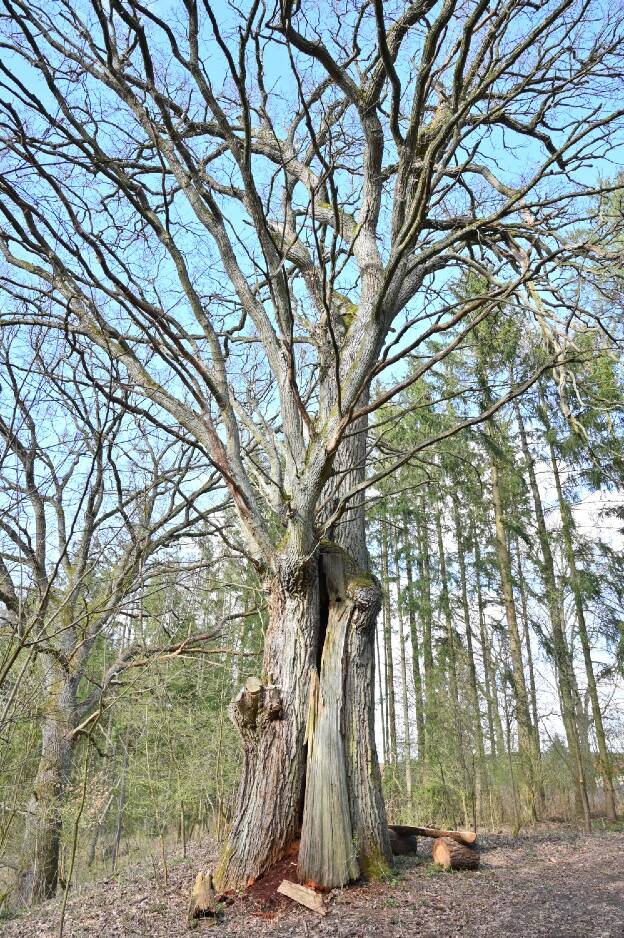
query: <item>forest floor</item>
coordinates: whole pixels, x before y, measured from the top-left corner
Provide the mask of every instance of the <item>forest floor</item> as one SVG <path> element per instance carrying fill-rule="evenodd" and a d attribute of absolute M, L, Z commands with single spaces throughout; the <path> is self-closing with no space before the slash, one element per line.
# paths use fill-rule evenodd
<path fill-rule="evenodd" d="M 419 839 L 419 856 L 398 858 L 395 874 L 386 882 L 356 886 L 330 893 L 324 918 L 264 889 L 224 908 L 221 922 L 201 920 L 194 931 L 189 931 L 186 922 L 189 895 L 197 870 L 211 866 L 210 851 L 192 844 L 185 859 L 180 855 L 169 858 L 167 885 L 157 864 L 131 866 L 113 877 L 89 885 L 70 895 L 66 912 L 64 938 L 175 938 L 192 935 L 196 938 L 300 938 L 373 938 L 434 937 L 503 938 L 624 938 L 624 832 L 600 831 L 589 837 L 569 827 L 559 826 L 530 831 L 514 838 L 507 834 L 481 835 L 482 860 L 479 872 L 444 873 L 431 865 L 430 842 Z M 58 899 L 0 925 L 2 938 L 51 938 L 58 935 L 60 903 Z"/>

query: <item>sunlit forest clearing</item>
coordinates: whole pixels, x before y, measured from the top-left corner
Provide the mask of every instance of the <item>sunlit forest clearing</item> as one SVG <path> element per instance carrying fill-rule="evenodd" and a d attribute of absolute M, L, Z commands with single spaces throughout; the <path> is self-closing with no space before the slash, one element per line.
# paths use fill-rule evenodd
<path fill-rule="evenodd" d="M 0 25 L 0 929 L 9 936 L 168 936 L 215 929 L 226 935 L 457 935 L 616 938 L 624 935 L 624 61 L 624 10 L 595 0 L 507 0 L 260 2 L 241 0 L 1 0 Z"/>

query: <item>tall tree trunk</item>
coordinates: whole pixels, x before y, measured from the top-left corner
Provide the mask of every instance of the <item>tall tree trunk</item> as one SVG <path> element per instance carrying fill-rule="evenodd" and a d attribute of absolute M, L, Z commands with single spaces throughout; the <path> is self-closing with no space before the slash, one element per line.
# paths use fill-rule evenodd
<path fill-rule="evenodd" d="M 413 569 L 413 561 L 409 528 L 409 519 L 405 509 L 403 513 L 404 544 L 407 585 L 408 609 L 412 655 L 413 674 L 416 700 L 416 722 L 418 759 L 422 760 L 424 756 L 425 733 L 423 688 L 420 664 L 420 639 L 418 633 L 418 629 L 416 613 L 416 598 L 414 594 Z"/>
<path fill-rule="evenodd" d="M 483 789 L 485 782 L 485 753 L 477 679 L 473 643 L 473 637 L 468 595 L 465 556 L 465 540 L 463 533 L 458 499 L 453 497 L 453 511 L 460 577 L 461 598 L 466 638 L 466 644 L 470 700 L 473 713 L 473 720 L 479 767 L 479 774 L 480 788 Z"/>
<path fill-rule="evenodd" d="M 377 622 L 375 630 L 376 659 L 377 663 L 377 673 L 379 686 L 380 718 L 382 734 L 382 748 L 384 764 L 387 764 L 389 760 L 389 754 L 387 734 L 386 697 L 384 690 L 384 680 L 385 670 L 382 666 L 379 636 L 379 622 Z"/>
<path fill-rule="evenodd" d="M 524 644 L 526 649 L 530 699 L 533 724 L 537 730 L 539 723 L 534 665 L 530 634 L 526 581 L 525 580 L 519 543 L 516 537 L 516 555 L 518 575 L 518 591 L 520 598 L 521 615 L 522 619 Z"/>
<path fill-rule="evenodd" d="M 458 658 L 456 644 L 456 638 L 450 602 L 448 577 L 442 527 L 441 506 L 438 504 L 435 517 L 441 585 L 440 604 L 446 627 L 446 649 L 448 665 L 448 675 L 450 690 L 450 704 L 456 740 L 457 756 L 462 768 L 464 791 L 464 795 L 470 794 L 472 802 L 474 817 L 475 799 L 475 788 L 474 781 L 468 768 L 465 747 L 465 736 L 462 721 L 462 709 L 460 705 L 458 681 Z M 468 823 L 468 813 L 465 808 L 466 823 Z M 466 804 L 464 799 L 464 809 Z"/>
<path fill-rule="evenodd" d="M 518 728 L 519 745 L 528 781 L 529 806 L 532 818 L 537 818 L 539 802 L 540 755 L 534 728 L 531 720 L 526 682 L 522 657 L 521 643 L 513 591 L 511 560 L 507 543 L 504 519 L 499 468 L 496 459 L 492 458 L 490 463 L 493 506 L 494 507 L 496 552 L 503 596 L 510 647 Z"/>
<path fill-rule="evenodd" d="M 431 554 L 429 548 L 429 525 L 427 517 L 427 502 L 424 495 L 420 500 L 417 517 L 418 537 L 419 610 L 423 629 L 423 658 L 425 674 L 425 759 L 430 754 L 433 737 L 433 728 L 435 724 L 435 696 L 433 658 L 433 643 L 432 639 L 433 621 L 431 598 Z"/>
<path fill-rule="evenodd" d="M 563 612 L 556 580 L 554 561 L 550 544 L 541 497 L 535 471 L 534 462 L 528 446 L 528 442 L 520 408 L 516 405 L 516 416 L 524 459 L 531 489 L 541 554 L 541 571 L 545 588 L 552 633 L 553 656 L 555 661 L 562 715 L 570 755 L 572 762 L 572 773 L 576 790 L 577 800 L 582 812 L 586 829 L 591 830 L 591 818 L 587 792 L 587 787 L 575 708 L 573 681 L 573 667 L 564 631 Z M 551 446 L 551 455 L 554 460 L 554 452 Z"/>
<path fill-rule="evenodd" d="M 385 652 L 386 680 L 386 706 L 388 721 L 388 733 L 390 761 L 396 766 L 398 760 L 395 693 L 394 676 L 394 667 L 392 643 L 392 623 L 389 566 L 389 547 L 387 518 L 382 519 L 381 567 L 383 587 L 384 648 Z"/>
<path fill-rule="evenodd" d="M 412 801 L 412 774 L 411 751 L 411 733 L 409 713 L 409 702 L 407 676 L 406 635 L 405 636 L 401 581 L 400 558 L 397 534 L 394 545 L 394 561 L 396 577 L 397 612 L 399 627 L 400 659 L 401 674 L 402 704 L 404 731 L 404 745 L 403 750 L 405 766 L 406 793 L 410 806 Z"/>
<path fill-rule="evenodd" d="M 586 622 L 582 591 L 576 560 L 573 538 L 573 520 L 569 504 L 564 496 L 554 447 L 550 444 L 551 459 L 560 509 L 565 554 L 570 576 L 570 583 L 573 595 L 578 631 L 582 649 L 598 749 L 600 773 L 603 781 L 605 804 L 605 809 L 608 817 L 613 820 L 617 819 L 612 760 L 608 750 L 601 709 L 597 689 Z"/>
<path fill-rule="evenodd" d="M 491 752 L 494 757 L 498 753 L 504 753 L 505 748 L 503 728 L 500 712 L 494 666 L 492 660 L 490 643 L 486 627 L 481 575 L 481 556 L 479 542 L 473 529 L 473 538 L 475 554 L 475 575 L 479 621 L 479 633 L 483 659 L 484 679 L 488 719 L 488 727 Z"/>
<path fill-rule="evenodd" d="M 432 638 L 431 566 L 429 544 L 429 531 L 427 519 L 427 507 L 424 495 L 420 502 L 417 518 L 418 524 L 420 603 L 420 612 L 423 629 L 423 651 L 425 686 L 426 713 L 428 718 L 433 702 L 433 672 L 434 668 Z"/>
<path fill-rule="evenodd" d="M 45 708 L 42 723 L 41 753 L 32 793 L 27 806 L 22 848 L 18 873 L 18 889 L 21 899 L 29 905 L 54 897 L 56 891 L 62 828 L 62 803 L 70 777 L 76 707 L 77 680 L 55 662 L 45 658 L 44 668 Z"/>
<path fill-rule="evenodd" d="M 455 634 L 452 618 L 449 593 L 446 562 L 441 519 L 441 511 L 438 506 L 435 516 L 441 586 L 440 599 L 440 605 L 445 624 L 446 634 L 446 643 L 451 701 L 454 714 L 456 727 L 458 734 L 458 739 L 462 736 L 458 721 L 459 715 L 459 699 Z"/>

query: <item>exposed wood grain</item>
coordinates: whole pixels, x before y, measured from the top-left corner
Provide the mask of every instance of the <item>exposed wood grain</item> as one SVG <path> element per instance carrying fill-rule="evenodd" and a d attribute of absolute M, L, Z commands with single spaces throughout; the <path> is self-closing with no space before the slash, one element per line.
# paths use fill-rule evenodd
<path fill-rule="evenodd" d="M 285 880 L 284 880 L 277 889 L 278 892 L 286 896 L 292 900 L 323 916 L 327 913 L 324 901 L 321 895 L 311 888 Z"/>

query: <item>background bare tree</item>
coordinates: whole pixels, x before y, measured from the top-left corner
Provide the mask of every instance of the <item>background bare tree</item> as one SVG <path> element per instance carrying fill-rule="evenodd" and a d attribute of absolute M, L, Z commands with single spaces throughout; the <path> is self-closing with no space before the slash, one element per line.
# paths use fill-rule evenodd
<path fill-rule="evenodd" d="M 0 722 L 5 728 L 19 685 L 28 669 L 38 674 L 41 753 L 32 796 L 26 808 L 22 853 L 18 870 L 21 895 L 28 903 L 53 895 L 56 890 L 63 800 L 70 777 L 75 744 L 104 706 L 106 694 L 117 685 L 124 669 L 153 652 L 132 626 L 138 598 L 166 558 L 166 551 L 194 532 L 206 537 L 210 513 L 223 509 L 223 500 L 213 497 L 220 485 L 214 472 L 206 474 L 204 462 L 193 447 L 183 450 L 170 438 L 160 442 L 156 433 L 146 434 L 144 424 L 92 391 L 76 360 L 65 359 L 63 347 L 40 331 L 29 337 L 23 330 L 7 331 L 0 345 L 2 360 L 0 431 L 2 465 L 0 469 L 0 600 L 3 604 L 0 661 L 0 686 L 8 680 Z M 91 664 L 96 643 L 115 632 L 123 634 L 118 656 L 101 672 Z"/>

